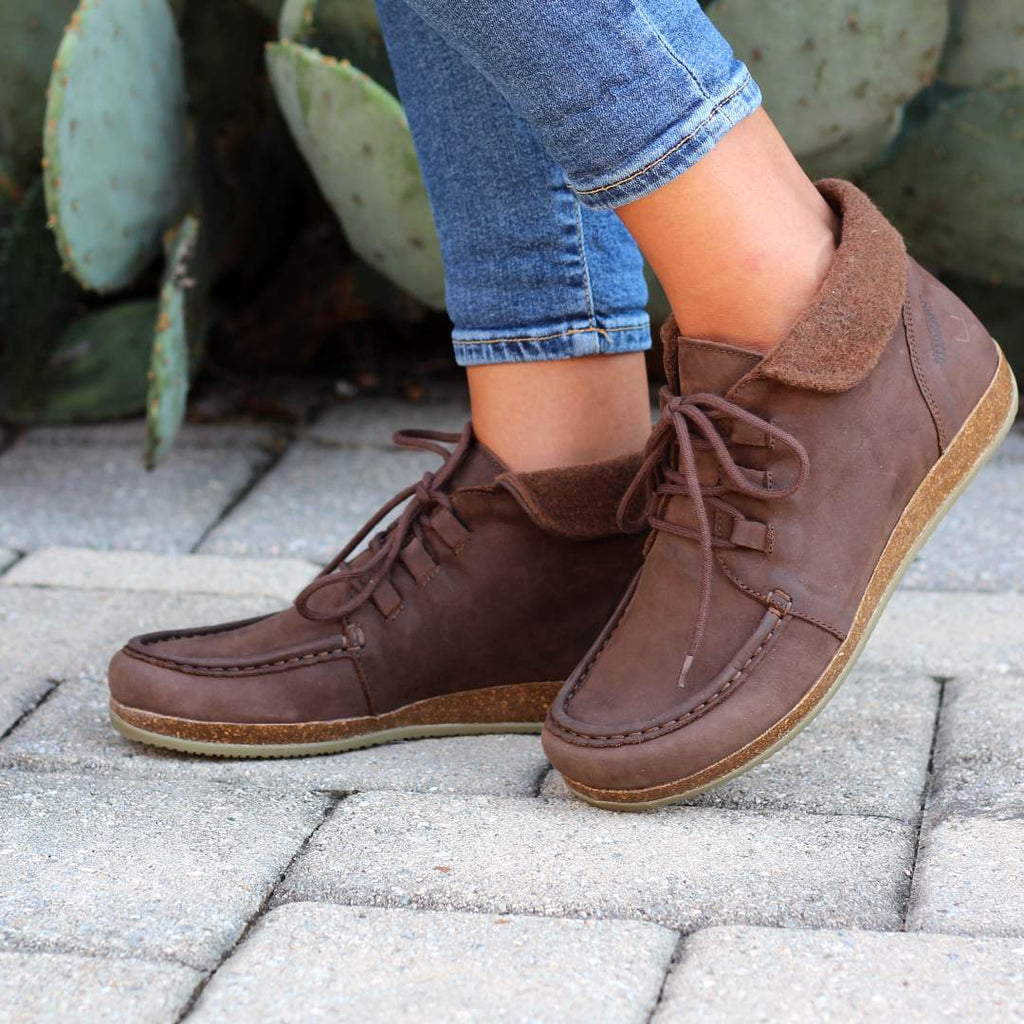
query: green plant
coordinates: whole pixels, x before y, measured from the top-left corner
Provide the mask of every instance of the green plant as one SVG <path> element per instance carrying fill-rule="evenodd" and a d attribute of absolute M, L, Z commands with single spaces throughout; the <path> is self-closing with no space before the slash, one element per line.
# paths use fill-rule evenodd
<path fill-rule="evenodd" d="M 428 305 L 443 308 L 443 270 L 438 239 L 408 126 L 398 100 L 350 63 L 295 43 L 281 42 L 267 46 L 267 60 L 273 85 L 287 123 L 321 190 L 342 224 L 349 243 L 366 262 Z"/>
<path fill-rule="evenodd" d="M 997 91 L 975 90 L 950 92 L 940 87 L 920 98 L 908 115 L 905 130 L 890 158 L 866 179 L 871 194 L 905 234 L 911 254 L 934 268 L 975 278 L 1024 286 L 1024 135 L 1024 87 Z"/>
<path fill-rule="evenodd" d="M 831 173 L 848 175 L 879 154 L 891 136 L 891 127 L 900 107 L 933 79 L 947 28 L 948 9 L 944 0 L 889 0 L 885 3 L 832 0 L 715 0 L 706 10 L 761 86 L 766 106 L 795 154 L 802 159 L 830 153 Z"/>

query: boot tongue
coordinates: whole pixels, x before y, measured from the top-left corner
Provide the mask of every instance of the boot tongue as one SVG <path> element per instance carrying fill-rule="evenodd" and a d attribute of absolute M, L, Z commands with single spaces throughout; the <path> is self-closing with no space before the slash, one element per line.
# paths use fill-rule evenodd
<path fill-rule="evenodd" d="M 674 318 L 670 318 L 663 331 L 665 370 L 668 384 L 673 393 L 682 396 L 700 392 L 708 392 L 724 396 L 731 388 L 761 361 L 762 357 L 756 353 L 725 344 L 681 337 L 676 331 Z"/>

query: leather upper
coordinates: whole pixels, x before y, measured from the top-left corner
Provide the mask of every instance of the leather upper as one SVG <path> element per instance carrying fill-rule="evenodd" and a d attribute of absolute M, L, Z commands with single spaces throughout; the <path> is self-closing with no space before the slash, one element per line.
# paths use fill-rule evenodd
<path fill-rule="evenodd" d="M 237 623 L 133 638 L 113 659 L 108 677 L 113 698 L 130 707 L 189 719 L 230 722 L 306 722 L 379 714 L 425 698 L 502 684 L 559 681 L 570 672 L 608 617 L 640 561 L 642 538 L 615 533 L 598 537 L 592 520 L 581 539 L 538 524 L 514 486 L 515 478 L 488 450 L 474 441 L 468 427 L 440 470 L 416 486 L 407 520 L 382 532 L 352 561 L 336 561 L 302 593 L 307 597 L 279 613 Z M 608 471 L 595 471 L 591 494 L 585 467 L 576 468 L 572 489 L 590 509 L 615 505 L 620 493 L 608 493 Z M 382 575 L 383 558 L 372 559 L 390 544 L 397 557 Z M 627 462 L 627 479 L 639 460 Z"/>

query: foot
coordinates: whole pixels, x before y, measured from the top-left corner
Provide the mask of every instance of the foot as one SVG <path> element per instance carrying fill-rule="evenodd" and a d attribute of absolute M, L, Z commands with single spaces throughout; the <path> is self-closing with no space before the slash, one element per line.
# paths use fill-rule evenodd
<path fill-rule="evenodd" d="M 849 671 L 893 589 L 928 534 L 1008 429 L 1017 407 L 1013 376 L 994 341 L 960 301 L 905 255 L 901 238 L 863 194 L 845 182 L 823 182 L 820 188 L 843 222 L 836 257 L 817 298 L 778 347 L 765 357 L 732 346 L 681 338 L 670 319 L 663 333 L 668 384 L 640 478 L 654 483 L 647 511 L 653 532 L 643 566 L 595 647 L 559 692 L 544 727 L 544 750 L 574 792 L 593 803 L 622 810 L 679 801 L 747 770 L 780 747 L 821 709 Z"/>
<path fill-rule="evenodd" d="M 294 756 L 332 752 L 404 738 L 486 732 L 538 731 L 552 697 L 601 628 L 640 562 L 642 540 L 617 532 L 614 507 L 640 463 L 639 456 L 559 470 L 514 475 L 475 439 L 468 424 L 460 436 L 408 431 L 395 435 L 398 444 L 435 451 L 444 464 L 390 501 L 286 611 L 252 620 L 136 637 L 114 656 L 109 671 L 112 724 L 127 737 L 161 747 L 222 756 Z M 350 562 L 349 557 L 385 515 L 405 501 L 401 515 Z"/>

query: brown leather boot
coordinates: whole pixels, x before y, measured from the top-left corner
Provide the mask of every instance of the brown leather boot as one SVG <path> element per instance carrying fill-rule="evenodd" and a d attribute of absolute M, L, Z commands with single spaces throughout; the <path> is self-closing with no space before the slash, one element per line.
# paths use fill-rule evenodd
<path fill-rule="evenodd" d="M 544 750 L 578 796 L 607 808 L 632 809 L 674 802 L 727 780 L 770 756 L 821 709 L 851 668 L 890 595 L 921 544 L 1010 427 L 1016 408 L 1015 381 L 1001 353 L 977 319 L 955 296 L 906 256 L 901 238 L 864 195 L 847 182 L 827 181 L 818 186 L 843 220 L 838 254 L 815 301 L 776 349 L 765 357 L 735 347 L 681 338 L 670 319 L 663 331 L 668 384 L 641 476 L 655 485 L 647 509 L 652 530 L 643 567 L 598 641 L 552 704 L 544 731 Z"/>
<path fill-rule="evenodd" d="M 609 616 L 641 561 L 642 539 L 621 534 L 615 526 L 615 507 L 640 464 L 640 456 L 560 470 L 515 475 L 474 439 L 469 424 L 459 436 L 417 430 L 395 434 L 396 444 L 435 451 L 445 463 L 390 501 L 286 611 L 248 621 L 134 638 L 114 657 L 109 672 L 112 723 L 125 737 L 163 747 L 222 756 L 292 756 L 333 752 L 404 738 L 486 732 L 539 731 L 548 704 Z M 350 563 L 345 560 L 387 513 L 407 501 L 399 518 Z"/>

